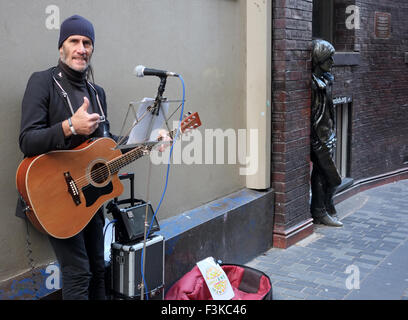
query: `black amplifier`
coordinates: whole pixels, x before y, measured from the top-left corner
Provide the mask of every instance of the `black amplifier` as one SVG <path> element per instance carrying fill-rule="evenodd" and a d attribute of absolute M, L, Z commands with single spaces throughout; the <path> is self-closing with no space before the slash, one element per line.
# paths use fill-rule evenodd
<path fill-rule="evenodd" d="M 134 174 L 132 173 L 119 175 L 121 180 L 128 179 L 130 180 L 131 194 L 131 198 L 119 200 L 116 198 L 108 203 L 106 207 L 109 213 L 112 213 L 113 219 L 115 219 L 115 238 L 116 242 L 124 243 L 128 243 L 140 240 L 144 238 L 145 226 L 145 220 L 147 223 L 147 231 L 150 227 L 150 234 L 161 229 L 155 216 L 153 220 L 154 212 L 152 206 L 143 200 L 137 199 L 134 198 Z M 147 221 L 146 218 L 146 213 L 147 215 Z"/>
<path fill-rule="evenodd" d="M 134 206 L 122 208 L 114 203 L 110 205 L 109 210 L 116 221 L 115 224 L 115 233 L 116 241 L 123 243 L 128 243 L 143 239 L 144 237 L 146 215 L 147 213 L 147 231 L 152 223 L 150 234 L 161 229 L 156 218 L 153 219 L 154 213 L 151 205 L 146 203 L 140 203 Z"/>

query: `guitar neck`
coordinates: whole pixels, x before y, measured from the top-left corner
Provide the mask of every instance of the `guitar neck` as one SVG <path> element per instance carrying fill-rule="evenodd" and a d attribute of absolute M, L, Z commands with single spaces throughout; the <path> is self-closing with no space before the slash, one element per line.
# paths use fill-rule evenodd
<path fill-rule="evenodd" d="M 119 172 L 119 170 L 150 152 L 156 144 L 161 142 L 162 141 L 158 141 L 156 142 L 158 143 L 144 146 L 139 146 L 124 154 L 108 162 L 108 167 L 111 174 L 115 174 Z M 170 132 L 170 136 L 172 137 L 176 134 L 177 130 L 176 128 L 175 130 L 174 130 Z"/>

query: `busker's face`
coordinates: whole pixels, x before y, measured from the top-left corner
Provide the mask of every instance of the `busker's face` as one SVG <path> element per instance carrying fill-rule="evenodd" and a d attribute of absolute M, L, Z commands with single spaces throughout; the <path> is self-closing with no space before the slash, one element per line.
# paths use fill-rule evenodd
<path fill-rule="evenodd" d="M 61 61 L 68 65 L 72 69 L 76 71 L 83 72 L 88 68 L 91 58 L 93 51 L 93 47 L 91 39 L 85 36 L 77 35 L 72 35 L 66 39 L 60 49 L 59 48 Z"/>

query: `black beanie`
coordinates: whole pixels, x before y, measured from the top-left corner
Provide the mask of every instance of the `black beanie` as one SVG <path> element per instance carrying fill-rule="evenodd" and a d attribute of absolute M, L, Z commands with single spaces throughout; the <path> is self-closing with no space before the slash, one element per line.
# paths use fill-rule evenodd
<path fill-rule="evenodd" d="M 91 39 L 93 45 L 94 45 L 95 37 L 94 28 L 91 22 L 84 18 L 78 15 L 73 15 L 65 20 L 61 25 L 60 30 L 60 35 L 58 44 L 58 48 L 60 48 L 65 40 L 69 37 L 73 35 L 80 35 L 85 36 Z"/>

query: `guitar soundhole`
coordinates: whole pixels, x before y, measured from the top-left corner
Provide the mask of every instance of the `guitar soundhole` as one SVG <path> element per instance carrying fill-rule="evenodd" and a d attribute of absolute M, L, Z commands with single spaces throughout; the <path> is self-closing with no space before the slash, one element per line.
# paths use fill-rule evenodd
<path fill-rule="evenodd" d="M 109 172 L 107 165 L 104 163 L 97 163 L 92 166 L 90 175 L 93 182 L 97 184 L 102 184 L 108 180 L 110 175 Z"/>

